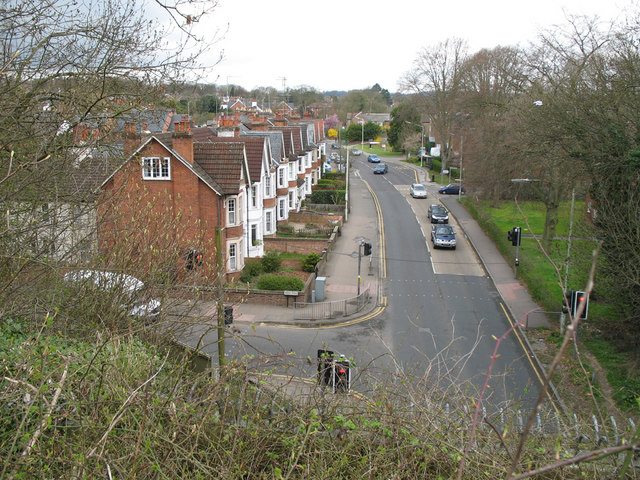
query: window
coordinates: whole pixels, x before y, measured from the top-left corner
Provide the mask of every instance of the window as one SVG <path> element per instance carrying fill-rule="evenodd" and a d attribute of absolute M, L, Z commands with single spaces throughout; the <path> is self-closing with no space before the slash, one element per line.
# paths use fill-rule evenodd
<path fill-rule="evenodd" d="M 265 177 L 265 183 L 264 181 L 265 189 L 265 195 L 266 197 L 270 197 L 271 195 L 271 175 L 269 174 L 268 173 Z"/>
<path fill-rule="evenodd" d="M 272 231 L 272 213 L 271 211 L 267 211 L 266 213 L 265 211 L 265 232 L 267 233 L 271 233 Z"/>
<path fill-rule="evenodd" d="M 296 164 L 293 162 L 291 162 L 287 165 L 289 165 L 289 181 L 291 181 L 295 179 L 296 177 Z"/>
<path fill-rule="evenodd" d="M 295 208 L 294 197 L 294 193 L 293 191 L 289 191 L 288 193 L 288 197 L 289 205 L 291 209 Z"/>
<path fill-rule="evenodd" d="M 256 224 L 252 224 L 251 227 L 251 245 L 253 246 L 257 246 L 258 244 L 258 225 Z"/>
<path fill-rule="evenodd" d="M 230 244 L 229 247 L 229 270 L 236 270 L 237 268 L 237 251 L 236 244 Z"/>
<path fill-rule="evenodd" d="M 257 186 L 255 185 L 254 184 L 251 188 L 251 205 L 252 207 L 256 207 L 257 205 Z"/>
<path fill-rule="evenodd" d="M 286 218 L 286 199 L 280 199 L 278 203 L 278 219 L 282 219 Z"/>
<path fill-rule="evenodd" d="M 228 224 L 231 225 L 235 225 L 236 223 L 236 200 L 233 198 L 231 198 L 227 200 L 228 219 Z"/>
<path fill-rule="evenodd" d="M 143 179 L 170 179 L 170 157 L 143 157 Z"/>
<path fill-rule="evenodd" d="M 285 185 L 285 179 L 284 174 L 285 176 L 285 171 L 284 167 L 282 167 L 278 169 L 278 186 L 280 187 L 284 187 Z"/>

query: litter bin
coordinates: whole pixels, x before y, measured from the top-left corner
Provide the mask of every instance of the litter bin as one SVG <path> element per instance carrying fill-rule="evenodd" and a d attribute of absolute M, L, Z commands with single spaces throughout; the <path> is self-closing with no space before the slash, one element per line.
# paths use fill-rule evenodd
<path fill-rule="evenodd" d="M 232 324 L 233 320 L 233 305 L 229 304 L 224 304 L 224 325 L 228 325 Z"/>
<path fill-rule="evenodd" d="M 431 181 L 434 182 L 435 182 L 435 176 L 433 173 L 431 176 Z"/>

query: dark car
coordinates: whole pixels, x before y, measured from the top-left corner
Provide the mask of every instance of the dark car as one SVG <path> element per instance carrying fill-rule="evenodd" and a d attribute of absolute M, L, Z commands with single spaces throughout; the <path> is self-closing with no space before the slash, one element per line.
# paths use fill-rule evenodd
<path fill-rule="evenodd" d="M 388 172 L 388 168 L 386 164 L 378 164 L 374 169 L 373 173 L 376 174 L 384 174 Z"/>
<path fill-rule="evenodd" d="M 448 212 L 444 206 L 438 204 L 434 204 L 429 206 L 427 214 L 432 224 L 435 223 L 441 223 L 448 224 L 449 220 L 449 216 Z"/>
<path fill-rule="evenodd" d="M 369 154 L 368 157 L 368 162 L 373 163 L 380 163 L 380 158 L 375 154 Z"/>
<path fill-rule="evenodd" d="M 445 186 L 439 188 L 439 193 L 444 194 L 459 194 L 461 188 L 460 184 L 456 183 L 452 183 Z M 462 186 L 462 194 L 464 194 L 465 190 L 464 186 Z"/>
<path fill-rule="evenodd" d="M 453 229 L 450 225 L 434 225 L 432 228 L 431 237 L 434 248 L 447 248 L 456 249 L 456 238 L 455 233 Z"/>
<path fill-rule="evenodd" d="M 336 143 L 333 143 L 331 146 L 332 149 L 340 149 L 340 145 Z"/>

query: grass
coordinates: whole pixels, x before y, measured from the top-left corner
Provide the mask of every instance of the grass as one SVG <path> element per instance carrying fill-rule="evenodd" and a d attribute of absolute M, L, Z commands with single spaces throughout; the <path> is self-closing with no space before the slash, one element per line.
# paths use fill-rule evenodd
<path fill-rule="evenodd" d="M 607 374 L 607 379 L 613 391 L 613 398 L 619 408 L 625 411 L 639 411 L 636 399 L 640 394 L 640 379 L 631 366 L 637 357 L 637 352 L 624 350 L 616 346 L 616 336 L 593 333 L 599 329 L 605 332 L 620 331 L 619 313 L 614 306 L 598 300 L 607 294 L 599 295 L 597 281 L 589 303 L 589 314 L 584 330 L 580 330 L 580 339 L 589 352 L 593 354 Z M 569 201 L 561 203 L 558 213 L 557 238 L 553 242 L 547 258 L 534 238 L 523 237 L 519 250 L 520 262 L 518 269 L 518 278 L 524 282 L 533 298 L 546 311 L 559 313 L 562 307 L 562 285 L 564 281 L 568 242 L 565 238 L 569 232 L 571 206 Z M 513 264 L 516 250 L 507 239 L 507 232 L 517 226 L 522 227 L 523 234 L 533 234 L 541 236 L 543 232 L 546 212 L 544 205 L 539 202 L 519 202 L 524 218 L 513 201 L 504 201 L 497 207 L 491 207 L 488 202 L 473 203 L 468 199 L 464 199 L 464 203 L 495 243 L 503 255 Z M 583 220 L 584 202 L 575 202 L 574 221 L 568 275 L 568 288 L 584 290 L 591 266 L 592 254 L 596 246 L 591 229 Z M 558 271 L 552 266 L 551 260 L 556 264 Z M 525 225 L 525 217 L 529 225 L 530 231 Z"/>

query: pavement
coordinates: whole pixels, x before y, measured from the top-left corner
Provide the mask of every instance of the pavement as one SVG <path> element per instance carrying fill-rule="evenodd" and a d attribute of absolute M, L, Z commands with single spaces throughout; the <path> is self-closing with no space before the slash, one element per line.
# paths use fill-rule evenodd
<path fill-rule="evenodd" d="M 361 241 L 371 242 L 375 254 L 381 236 L 378 228 L 376 200 L 366 184 L 353 170 L 350 175 L 350 207 L 334 247 L 328 254 L 328 261 L 318 275 L 326 279 L 324 301 L 336 301 L 356 296 L 358 292 L 358 246 Z M 458 195 L 442 195 L 435 193 L 458 223 L 475 252 L 484 269 L 495 285 L 513 321 L 520 321 L 528 328 L 552 325 L 537 304 L 533 301 L 525 285 L 516 278 L 514 269 L 503 257 L 494 244 L 468 212 L 458 201 Z M 362 256 L 360 264 L 360 292 L 369 287 L 370 300 L 359 313 L 348 316 L 338 316 L 329 320 L 317 321 L 295 319 L 293 308 L 250 303 L 234 304 L 234 322 L 240 324 L 273 324 L 285 326 L 316 327 L 330 323 L 350 323 L 373 316 L 383 308 L 385 299 L 382 295 L 384 284 L 380 281 L 378 261 L 371 257 Z M 427 171 L 413 166 L 419 181 L 428 187 L 436 185 L 430 179 Z M 201 311 L 206 315 L 215 313 L 215 306 L 205 306 Z"/>

